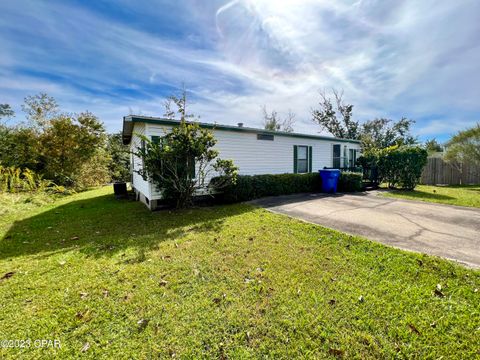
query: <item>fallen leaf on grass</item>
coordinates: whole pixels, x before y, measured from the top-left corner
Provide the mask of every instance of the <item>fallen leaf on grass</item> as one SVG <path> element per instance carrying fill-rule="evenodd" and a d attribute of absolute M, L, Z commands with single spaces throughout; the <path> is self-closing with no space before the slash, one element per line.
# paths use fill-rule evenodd
<path fill-rule="evenodd" d="M 363 296 L 361 295 L 358 299 L 359 302 L 363 303 L 365 300 Z"/>
<path fill-rule="evenodd" d="M 226 298 L 226 294 L 224 292 L 221 297 L 218 297 L 211 300 L 216 304 L 220 304 L 222 300 Z"/>
<path fill-rule="evenodd" d="M 420 333 L 418 329 L 412 324 L 408 324 L 408 326 L 412 332 L 418 335 L 420 335 Z"/>
<path fill-rule="evenodd" d="M 140 332 L 144 330 L 147 326 L 149 322 L 149 320 L 147 319 L 142 319 L 137 322 L 138 326 L 138 331 Z"/>
<path fill-rule="evenodd" d="M 331 305 L 335 305 L 336 304 L 336 300 L 335 299 L 331 299 L 330 301 L 329 299 L 329 304 Z"/>
<path fill-rule="evenodd" d="M 87 343 L 85 343 L 81 350 L 81 352 L 86 352 L 90 347 L 90 345 L 88 341 Z"/>
<path fill-rule="evenodd" d="M 78 236 L 74 236 L 69 239 L 71 240 L 77 240 L 80 238 Z"/>
<path fill-rule="evenodd" d="M 105 298 L 109 296 L 109 291 L 105 289 L 104 289 L 102 293 L 103 293 L 103 295 Z"/>
<path fill-rule="evenodd" d="M 166 286 L 168 283 L 166 280 L 162 279 L 159 281 L 159 285 L 162 286 Z"/>
<path fill-rule="evenodd" d="M 329 354 L 330 354 L 337 357 L 343 357 L 345 352 L 343 350 L 339 349 L 330 348 L 329 350 Z"/>
<path fill-rule="evenodd" d="M 0 281 L 2 281 L 10 278 L 16 273 L 14 272 L 8 272 L 4 274 L 0 279 Z"/>
<path fill-rule="evenodd" d="M 434 291 L 434 294 L 439 297 L 445 297 L 445 295 L 441 290 L 442 288 L 440 284 L 437 284 L 437 285 Z"/>
<path fill-rule="evenodd" d="M 80 295 L 81 299 L 86 299 L 88 297 L 88 293 L 84 292 L 80 292 Z"/>

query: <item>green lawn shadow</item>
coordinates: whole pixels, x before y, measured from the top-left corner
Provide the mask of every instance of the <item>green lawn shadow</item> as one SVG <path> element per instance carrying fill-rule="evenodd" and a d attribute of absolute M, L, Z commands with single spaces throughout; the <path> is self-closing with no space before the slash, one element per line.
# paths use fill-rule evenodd
<path fill-rule="evenodd" d="M 179 238 L 190 232 L 203 232 L 207 231 L 216 232 L 223 226 L 223 219 L 253 210 L 249 205 L 205 207 L 182 210 L 166 210 L 151 212 L 141 203 L 128 200 L 116 200 L 113 195 L 105 195 L 92 198 L 70 202 L 34 216 L 15 222 L 0 241 L 0 260 L 22 256 L 34 255 L 43 257 L 62 252 L 67 252 L 75 249 L 92 257 L 111 256 L 128 248 L 135 248 L 142 251 L 156 248 L 162 242 Z"/>

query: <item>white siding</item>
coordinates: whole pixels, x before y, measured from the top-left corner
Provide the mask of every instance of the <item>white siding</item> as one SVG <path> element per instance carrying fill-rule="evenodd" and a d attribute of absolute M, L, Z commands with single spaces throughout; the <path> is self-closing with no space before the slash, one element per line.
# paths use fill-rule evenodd
<path fill-rule="evenodd" d="M 315 172 L 326 167 L 332 167 L 333 161 L 333 144 L 341 144 L 341 156 L 343 156 L 344 146 L 346 145 L 348 154 L 348 149 L 352 148 L 360 150 L 359 144 L 355 143 L 337 142 L 333 140 L 319 139 L 312 139 L 296 137 L 276 135 L 273 141 L 265 140 L 257 140 L 257 134 L 237 131 L 217 130 L 212 130 L 217 141 L 216 148 L 219 152 L 219 157 L 223 159 L 232 159 L 239 168 L 239 173 L 243 175 L 272 174 L 291 173 L 294 171 L 293 150 L 294 145 L 312 146 L 312 171 Z M 167 126 L 152 124 L 146 124 L 146 134 L 148 137 L 155 136 L 164 136 L 166 132 L 170 131 L 171 126 Z M 160 198 L 160 194 L 156 191 L 154 186 L 151 183 L 148 190 L 152 197 L 147 196 L 152 199 L 156 199 Z"/>
<path fill-rule="evenodd" d="M 132 186 L 143 194 L 149 199 L 151 199 L 150 183 L 142 178 L 144 177 L 135 172 L 142 168 L 142 159 L 134 155 L 133 156 L 133 163 Z M 135 123 L 133 129 L 132 139 L 130 145 L 130 150 L 134 154 L 141 145 L 141 140 L 139 135 L 146 135 L 146 124 L 142 123 Z"/>

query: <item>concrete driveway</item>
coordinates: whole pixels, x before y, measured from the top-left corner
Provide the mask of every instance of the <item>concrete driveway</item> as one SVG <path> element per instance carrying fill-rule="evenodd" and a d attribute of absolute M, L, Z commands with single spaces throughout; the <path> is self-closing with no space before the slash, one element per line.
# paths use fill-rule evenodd
<path fill-rule="evenodd" d="M 362 236 L 389 245 L 403 249 L 439 256 L 457 261 L 471 267 L 480 268 L 480 209 L 451 206 L 381 197 L 373 193 L 364 193 L 360 194 L 339 194 L 335 195 L 315 194 L 305 194 L 263 198 L 251 202 L 272 211 L 284 214 L 348 233 Z"/>

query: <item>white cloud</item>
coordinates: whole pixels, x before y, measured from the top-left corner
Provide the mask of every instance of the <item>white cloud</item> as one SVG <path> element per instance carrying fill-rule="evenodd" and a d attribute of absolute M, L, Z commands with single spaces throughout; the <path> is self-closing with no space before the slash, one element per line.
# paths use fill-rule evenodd
<path fill-rule="evenodd" d="M 131 108 L 149 115 L 161 115 L 161 105 L 165 92 L 185 82 L 195 99 L 192 109 L 206 121 L 233 124 L 240 121 L 250 126 L 261 126 L 260 106 L 264 104 L 282 113 L 292 110 L 297 114 L 297 131 L 318 132 L 310 118 L 310 110 L 318 100 L 318 90 L 331 88 L 344 89 L 347 101 L 353 102 L 356 117 L 362 121 L 374 117 L 412 117 L 418 120 L 417 128 L 420 135 L 428 137 L 449 133 L 448 121 L 454 121 L 462 127 L 473 124 L 480 119 L 480 76 L 477 70 L 480 46 L 477 36 L 480 31 L 480 3 L 474 0 L 460 2 L 403 0 L 393 1 L 368 0 L 348 1 L 281 0 L 275 1 L 249 0 L 200 2 L 192 1 L 168 4 L 130 2 L 123 0 L 119 6 L 137 19 L 158 19 L 158 24 L 175 19 L 182 34 L 139 26 L 138 21 L 110 16 L 61 2 L 44 3 L 21 1 L 1 4 L 0 34 L 5 51 L 0 58 L 0 95 L 9 101 L 18 96 L 16 106 L 25 95 L 42 89 L 50 92 L 73 111 L 88 109 L 100 115 L 111 130 L 120 128 L 121 118 Z M 22 41 L 11 33 L 24 35 Z"/>

